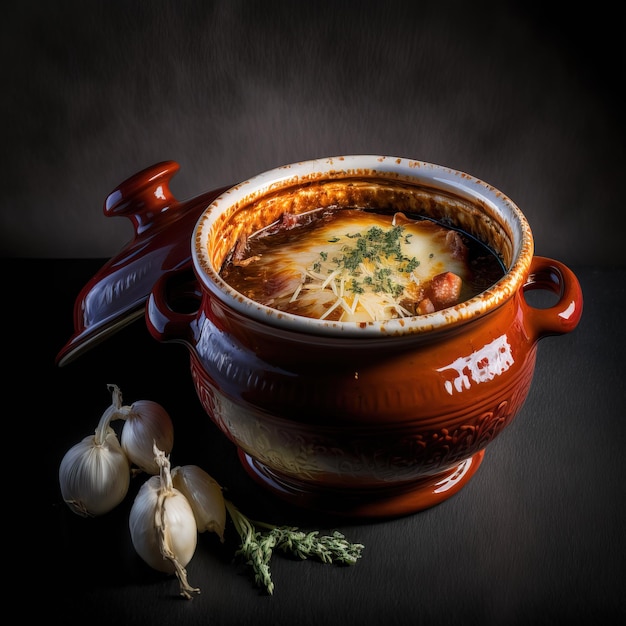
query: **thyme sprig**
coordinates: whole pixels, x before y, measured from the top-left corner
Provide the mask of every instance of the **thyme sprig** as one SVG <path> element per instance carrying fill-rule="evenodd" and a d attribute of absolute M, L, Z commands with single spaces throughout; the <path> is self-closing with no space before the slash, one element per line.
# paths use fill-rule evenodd
<path fill-rule="evenodd" d="M 342 533 L 335 531 L 330 535 L 320 536 L 318 531 L 303 532 L 296 527 L 274 525 L 252 520 L 246 516 L 229 500 L 225 500 L 226 507 L 241 540 L 240 547 L 236 552 L 236 556 L 243 556 L 252 568 L 256 585 L 263 588 L 271 595 L 275 588 L 271 577 L 270 562 L 275 548 L 304 560 L 312 556 L 326 563 L 336 562 L 347 565 L 354 565 L 360 557 L 364 544 L 348 542 Z M 262 527 L 263 531 L 257 530 Z"/>

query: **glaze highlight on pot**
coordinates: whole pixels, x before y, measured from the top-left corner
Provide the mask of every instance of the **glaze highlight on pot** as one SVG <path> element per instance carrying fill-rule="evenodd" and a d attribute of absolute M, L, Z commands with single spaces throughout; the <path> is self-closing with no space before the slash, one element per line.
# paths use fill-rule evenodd
<path fill-rule="evenodd" d="M 191 239 L 191 263 L 164 275 L 155 283 L 146 310 L 147 327 L 157 340 L 182 342 L 189 349 L 191 375 L 202 406 L 226 436 L 237 446 L 243 465 L 257 482 L 290 502 L 336 514 L 374 518 L 411 513 L 442 502 L 462 488 L 481 464 L 486 447 L 515 417 L 528 395 L 534 371 L 537 341 L 543 337 L 573 331 L 582 315 L 582 294 L 577 279 L 564 264 L 534 255 L 531 229 L 518 207 L 501 192 L 469 175 L 432 164 L 393 157 L 357 155 L 302 162 L 263 173 L 222 193 L 200 214 Z M 502 257 L 507 272 L 500 281 L 475 298 L 432 314 L 370 323 L 332 322 L 282 313 L 243 297 L 219 278 L 220 265 L 239 236 L 257 231 L 288 211 L 295 213 L 328 206 L 393 207 L 448 222 L 485 242 Z M 523 295 L 534 288 L 557 293 L 558 302 L 545 310 L 530 306 Z M 178 300 L 196 293 L 197 310 L 179 310 Z"/>

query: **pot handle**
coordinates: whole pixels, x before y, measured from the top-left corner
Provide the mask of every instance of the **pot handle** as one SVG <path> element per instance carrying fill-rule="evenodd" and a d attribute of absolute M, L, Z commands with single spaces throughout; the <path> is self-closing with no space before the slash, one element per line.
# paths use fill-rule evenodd
<path fill-rule="evenodd" d="M 147 300 L 145 313 L 147 328 L 152 337 L 161 342 L 178 342 L 191 345 L 196 318 L 202 297 L 199 284 L 192 271 L 192 261 L 188 262 L 180 267 L 164 273 L 155 283 Z"/>
<path fill-rule="evenodd" d="M 583 300 L 582 291 L 578 280 L 572 271 L 565 265 L 555 260 L 535 255 L 532 260 L 528 277 L 522 289 L 524 294 L 536 290 L 548 291 L 558 296 L 557 302 L 551 306 L 544 308 L 538 308 L 529 304 L 526 297 L 526 313 L 525 317 L 529 326 L 538 339 L 547 336 L 569 333 L 575 329 L 581 318 L 583 306 Z"/>

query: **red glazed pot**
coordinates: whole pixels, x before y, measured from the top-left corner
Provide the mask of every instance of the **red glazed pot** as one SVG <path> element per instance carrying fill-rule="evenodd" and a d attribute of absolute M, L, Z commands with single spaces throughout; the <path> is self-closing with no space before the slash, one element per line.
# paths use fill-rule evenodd
<path fill-rule="evenodd" d="M 438 504 L 459 491 L 477 470 L 488 444 L 512 421 L 527 397 L 534 371 L 538 339 L 569 332 L 577 326 L 582 312 L 582 293 L 575 275 L 561 263 L 534 255 L 532 232 L 520 209 L 500 191 L 466 174 L 431 164 L 394 157 L 346 156 L 293 164 L 261 174 L 222 193 L 200 215 L 191 237 L 191 259 L 187 267 L 167 272 L 156 282 L 148 301 L 146 315 L 149 332 L 160 342 L 181 342 L 189 348 L 192 379 L 203 408 L 237 448 L 245 468 L 262 485 L 290 502 L 331 513 L 368 518 L 404 515 Z M 238 236 L 252 233 L 276 220 L 285 211 L 300 212 L 331 205 L 343 206 L 392 207 L 451 222 L 489 245 L 503 260 L 507 274 L 489 290 L 454 307 L 422 316 L 369 323 L 323 321 L 282 313 L 249 300 L 229 287 L 217 273 Z M 555 293 L 557 302 L 548 308 L 536 308 L 527 303 L 524 293 L 535 288 Z"/>

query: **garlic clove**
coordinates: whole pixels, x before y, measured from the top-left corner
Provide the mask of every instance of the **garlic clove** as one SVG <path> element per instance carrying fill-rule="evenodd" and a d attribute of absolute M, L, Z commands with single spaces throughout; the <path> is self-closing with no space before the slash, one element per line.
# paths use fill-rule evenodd
<path fill-rule="evenodd" d="M 174 468 L 171 473 L 174 487 L 184 494 L 191 505 L 199 532 L 215 532 L 223 543 L 226 520 L 226 508 L 222 488 L 208 473 L 198 466 L 194 465 L 187 465 Z"/>
<path fill-rule="evenodd" d="M 162 489 L 161 477 L 152 475 L 141 487 L 134 501 L 129 517 L 129 525 L 133 546 L 141 558 L 153 569 L 170 574 L 176 573 L 176 566 L 161 552 L 159 533 L 162 529 L 164 542 L 181 567 L 185 567 L 193 556 L 197 543 L 197 529 L 191 507 L 184 495 L 175 489 L 170 490 L 162 501 L 162 511 L 159 496 Z M 157 515 L 162 522 L 159 528 L 156 523 Z"/>
<path fill-rule="evenodd" d="M 201 591 L 189 584 L 185 567 L 192 558 L 196 548 L 198 532 L 193 512 L 187 498 L 173 486 L 169 457 L 154 444 L 153 449 L 156 463 L 159 467 L 159 475 L 151 477 L 141 487 L 132 506 L 129 518 L 129 525 L 133 546 L 141 558 L 154 569 L 166 573 L 175 573 L 178 578 L 181 596 L 192 600 L 193 594 Z"/>
<path fill-rule="evenodd" d="M 117 415 L 125 420 L 121 435 L 121 446 L 132 463 L 148 474 L 155 475 L 159 473 L 159 467 L 155 460 L 153 449 L 154 444 L 168 455 L 172 451 L 174 439 L 173 423 L 167 411 L 158 403 L 147 400 L 135 401 L 130 407 L 121 407 Z"/>
<path fill-rule="evenodd" d="M 120 504 L 128 492 L 130 481 L 130 464 L 113 430 L 109 427 L 100 443 L 97 442 L 97 436 L 88 436 L 68 450 L 62 459 L 59 469 L 59 480 L 62 497 L 74 513 L 86 517 L 93 517 L 107 513 Z"/>

